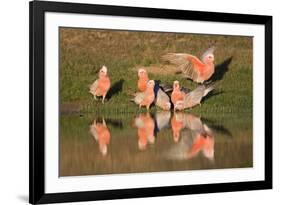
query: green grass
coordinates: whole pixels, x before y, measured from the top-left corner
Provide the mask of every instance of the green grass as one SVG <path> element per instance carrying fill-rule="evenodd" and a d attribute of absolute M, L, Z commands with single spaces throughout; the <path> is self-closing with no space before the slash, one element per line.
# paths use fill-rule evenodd
<path fill-rule="evenodd" d="M 191 112 L 204 113 L 252 113 L 252 37 L 246 37 L 203 35 L 180 34 L 148 32 L 106 31 L 105 30 L 60 28 L 60 98 L 61 110 L 65 107 L 70 110 L 73 106 L 78 108 L 80 112 L 101 113 L 132 113 L 138 111 L 138 107 L 130 101 L 131 96 L 136 90 L 136 84 L 137 78 L 136 67 L 145 66 L 161 66 L 160 56 L 169 52 L 184 52 L 196 55 L 201 57 L 202 52 L 212 44 L 216 45 L 217 49 L 215 52 L 215 64 L 219 65 L 232 56 L 232 60 L 228 66 L 228 70 L 221 80 L 216 81 L 214 94 L 204 100 L 201 107 L 194 108 Z M 103 106 L 101 101 L 93 101 L 91 96 L 88 91 L 88 86 L 97 79 L 98 72 L 102 65 L 107 65 L 112 86 L 122 80 L 124 80 L 122 91 L 115 93 L 111 93 L 111 96 Z M 148 72 L 151 79 L 158 79 L 164 82 L 172 84 L 173 80 L 179 80 L 182 85 L 194 89 L 197 84 L 183 78 L 179 75 L 167 73 L 163 67 L 163 72 L 157 74 Z M 152 112 L 159 108 L 152 107 Z"/>

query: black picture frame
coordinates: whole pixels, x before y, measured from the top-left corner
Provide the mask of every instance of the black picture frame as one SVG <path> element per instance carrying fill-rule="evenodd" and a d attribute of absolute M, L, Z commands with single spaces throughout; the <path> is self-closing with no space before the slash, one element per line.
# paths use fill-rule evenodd
<path fill-rule="evenodd" d="M 30 122 L 30 137 L 29 150 L 30 154 L 29 175 L 29 202 L 33 204 L 64 202 L 84 201 L 114 199 L 175 195 L 207 193 L 268 189 L 272 189 L 272 17 L 270 16 L 206 12 L 147 8 L 84 4 L 40 1 L 34 1 L 29 3 L 30 20 L 29 18 L 30 54 L 29 58 L 30 64 L 30 106 L 29 110 Z M 98 191 L 89 191 L 65 193 L 45 193 L 45 183 L 44 179 L 45 175 L 45 163 L 44 159 L 45 147 L 44 137 L 45 125 L 45 74 L 44 43 L 45 35 L 44 30 L 45 20 L 44 16 L 45 12 L 53 12 L 91 14 L 118 16 L 143 17 L 169 19 L 195 20 L 200 21 L 257 24 L 265 26 L 265 120 L 265 180 L 261 181 L 253 181 L 229 183 L 205 184 L 144 188 Z"/>

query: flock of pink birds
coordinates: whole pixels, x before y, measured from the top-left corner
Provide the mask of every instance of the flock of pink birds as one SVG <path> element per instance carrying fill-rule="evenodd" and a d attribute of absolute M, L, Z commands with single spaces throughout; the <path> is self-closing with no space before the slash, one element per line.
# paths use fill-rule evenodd
<path fill-rule="evenodd" d="M 169 110 L 173 107 L 174 111 L 179 110 L 184 110 L 193 107 L 197 105 L 201 105 L 201 99 L 214 89 L 213 86 L 208 86 L 203 83 L 209 79 L 215 73 L 214 56 L 214 46 L 205 51 L 200 59 L 193 55 L 184 53 L 169 53 L 163 56 L 162 55 L 162 60 L 175 66 L 181 71 L 185 78 L 187 78 L 199 84 L 193 91 L 185 91 L 182 89 L 179 81 L 174 81 L 173 84 L 172 92 L 169 96 L 161 85 L 157 85 L 159 88 L 155 90 L 156 81 L 149 78 L 147 70 L 143 68 L 139 69 L 137 74 L 138 76 L 138 81 L 136 84 L 138 92 L 134 94 L 132 101 L 136 103 L 140 108 L 145 106 L 148 111 L 153 103 L 158 107 L 164 110 Z M 99 72 L 98 78 L 90 87 L 90 93 L 97 99 L 96 97 L 102 97 L 102 103 L 103 103 L 111 85 L 107 67 L 103 65 Z"/>

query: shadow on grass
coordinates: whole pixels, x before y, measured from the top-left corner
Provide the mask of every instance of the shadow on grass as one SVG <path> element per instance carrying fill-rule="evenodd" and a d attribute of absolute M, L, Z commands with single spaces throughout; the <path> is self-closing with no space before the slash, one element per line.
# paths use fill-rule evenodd
<path fill-rule="evenodd" d="M 211 82 L 215 82 L 220 80 L 224 77 L 225 73 L 229 71 L 229 65 L 231 64 L 233 57 L 230 57 L 228 58 L 220 64 L 215 67 L 215 72 L 211 78 L 210 79 Z"/>
<path fill-rule="evenodd" d="M 117 94 L 121 92 L 122 92 L 123 89 L 124 79 L 121 79 L 113 84 L 108 92 L 106 97 L 108 100 L 111 99 L 112 96 Z"/>

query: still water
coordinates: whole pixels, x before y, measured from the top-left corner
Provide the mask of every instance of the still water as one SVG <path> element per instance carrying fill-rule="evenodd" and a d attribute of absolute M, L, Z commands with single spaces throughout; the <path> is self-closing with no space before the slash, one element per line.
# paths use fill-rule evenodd
<path fill-rule="evenodd" d="M 145 172 L 190 170 L 209 169 L 236 168 L 252 167 L 253 161 L 252 145 L 253 140 L 252 133 L 252 118 L 251 114 L 230 114 L 203 116 L 181 112 L 174 113 L 162 111 L 163 112 L 119 115 L 118 116 L 64 115 L 60 116 L 60 159 L 59 164 L 60 172 L 60 176 L 70 176 Z"/>

